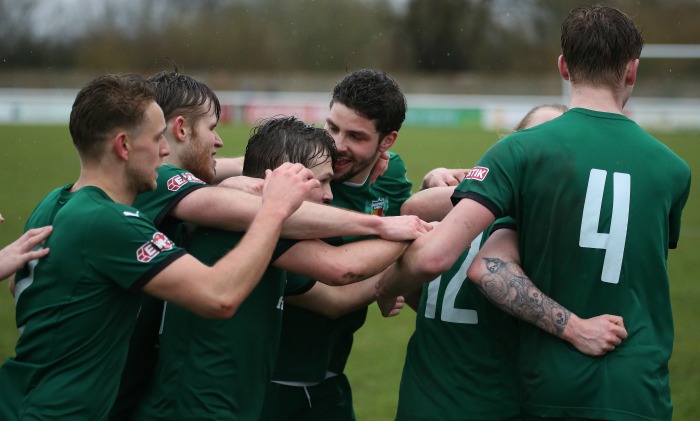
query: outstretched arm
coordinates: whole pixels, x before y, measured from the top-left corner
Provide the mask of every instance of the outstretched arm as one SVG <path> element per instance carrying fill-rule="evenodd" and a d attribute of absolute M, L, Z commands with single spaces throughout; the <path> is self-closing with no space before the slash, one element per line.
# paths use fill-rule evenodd
<path fill-rule="evenodd" d="M 282 237 L 295 239 L 326 238 L 337 236 L 368 235 L 377 235 L 384 239 L 396 241 L 412 240 L 431 229 L 430 225 L 413 216 L 381 217 L 347 210 L 331 206 L 308 202 L 304 202 L 296 212 L 285 221 L 282 230 Z M 235 231 L 246 231 L 260 208 L 262 201 L 260 197 L 234 189 L 212 186 L 196 190 L 184 197 L 170 213 L 176 218 L 199 225 L 213 227 Z"/>
<path fill-rule="evenodd" d="M 401 215 L 415 215 L 424 220 L 429 222 L 436 221 L 440 221 L 452 210 L 453 206 L 451 201 L 451 197 L 454 191 L 454 187 L 435 187 L 426 190 L 422 190 L 413 195 L 402 204 L 401 211 Z"/>
<path fill-rule="evenodd" d="M 306 240 L 297 243 L 275 260 L 274 265 L 305 276 L 328 285 L 344 285 L 360 281 L 380 273 L 401 256 L 408 246 L 409 242 L 397 242 L 378 239 L 370 239 L 337 246 L 333 246 L 320 240 Z"/>
<path fill-rule="evenodd" d="M 421 191 L 427 189 L 438 187 L 457 186 L 464 178 L 469 170 L 467 169 L 448 169 L 443 167 L 439 167 L 432 170 L 424 176 L 420 189 Z"/>
<path fill-rule="evenodd" d="M 268 170 L 262 198 L 263 204 L 248 231 L 237 245 L 211 267 L 203 264 L 192 256 L 185 254 L 167 266 L 143 287 L 144 291 L 159 298 L 184 307 L 203 317 L 212 318 L 229 318 L 235 313 L 240 305 L 257 284 L 267 267 L 277 242 L 283 221 L 293 213 L 312 189 L 319 188 L 320 184 L 313 176 L 312 172 L 301 165 L 285 163 L 273 171 Z"/>
<path fill-rule="evenodd" d="M 385 303 L 390 303 L 393 298 L 418 289 L 423 283 L 431 281 L 451 267 L 461 254 L 482 231 L 494 221 L 494 215 L 484 206 L 470 199 L 464 199 L 459 202 L 437 227 L 413 241 L 401 258 L 384 272 L 377 287 L 378 301 L 381 309 L 386 310 Z"/>
<path fill-rule="evenodd" d="M 220 187 L 230 188 L 234 189 L 255 195 L 260 196 L 262 192 L 262 188 L 265 180 L 259 178 L 244 176 L 235 176 L 229 177 L 221 181 L 218 185 Z"/>
<path fill-rule="evenodd" d="M 417 312 L 419 306 L 422 293 L 422 287 L 416 290 L 406 294 L 404 298 L 405 303 L 415 311 Z"/>
<path fill-rule="evenodd" d="M 317 282 L 310 290 L 303 294 L 290 296 L 285 296 L 285 301 L 296 306 L 318 313 L 329 318 L 334 319 L 367 306 L 375 300 L 375 286 L 379 276 L 373 277 L 350 285 L 338 286 L 330 286 Z M 402 297 L 397 297 L 391 310 L 387 313 L 386 317 L 392 317 L 398 315 L 403 306 L 404 301 Z"/>
<path fill-rule="evenodd" d="M 212 183 L 217 184 L 227 178 L 232 177 L 239 176 L 242 174 L 244 161 L 244 156 L 229 158 L 216 158 L 216 171 L 215 178 Z"/>
<path fill-rule="evenodd" d="M 572 344 L 582 353 L 593 356 L 600 356 L 615 349 L 627 336 L 621 316 L 603 315 L 583 320 L 540 291 L 521 269 L 516 232 L 510 229 L 499 229 L 490 236 L 478 253 L 468 271 L 468 276 L 491 301 L 500 309 Z"/>

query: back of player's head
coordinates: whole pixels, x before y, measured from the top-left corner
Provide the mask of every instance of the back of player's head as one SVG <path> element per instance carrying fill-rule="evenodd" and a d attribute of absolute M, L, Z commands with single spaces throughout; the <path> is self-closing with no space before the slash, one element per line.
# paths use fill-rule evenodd
<path fill-rule="evenodd" d="M 529 128 L 555 118 L 568 110 L 568 106 L 561 104 L 546 104 L 542 105 L 536 106 L 529 111 L 515 127 L 513 131 L 518 131 Z"/>
<path fill-rule="evenodd" d="M 217 96 L 207 85 L 189 76 L 180 74 L 177 69 L 173 71 L 163 71 L 148 78 L 156 89 L 156 100 L 163 110 L 165 120 L 168 121 L 172 118 L 181 115 L 192 124 L 198 119 L 207 114 L 213 106 L 217 121 L 221 113 L 221 107 Z M 203 109 L 204 104 L 209 104 L 209 108 Z"/>
<path fill-rule="evenodd" d="M 244 160 L 243 174 L 250 177 L 265 178 L 265 169 L 274 169 L 286 162 L 299 163 L 310 169 L 320 157 L 328 157 L 334 164 L 337 158 L 337 152 L 333 138 L 324 129 L 307 125 L 302 121 L 292 116 L 281 116 L 266 119 L 252 129 L 246 149 Z"/>
<path fill-rule="evenodd" d="M 142 76 L 135 74 L 108 74 L 96 78 L 83 87 L 77 95 L 72 107 L 69 123 L 69 129 L 75 146 L 80 156 L 88 158 L 96 158 L 100 156 L 102 144 L 115 129 L 126 130 L 137 128 L 142 124 L 145 118 L 145 110 L 155 99 L 155 93 L 153 87 Z"/>
<path fill-rule="evenodd" d="M 374 122 L 379 135 L 380 140 L 394 131 L 399 131 L 405 118 L 407 106 L 406 100 L 397 83 L 384 73 L 369 69 L 362 69 L 349 74 L 339 83 L 334 87 L 330 106 L 337 102 L 342 104 Z"/>
<path fill-rule="evenodd" d="M 571 83 L 602 85 L 614 88 L 619 87 L 624 77 L 627 64 L 632 60 L 639 58 L 644 44 L 641 34 L 630 18 L 618 9 L 603 5 L 582 5 L 572 10 L 563 24 L 561 35 L 562 52 L 568 68 Z"/>

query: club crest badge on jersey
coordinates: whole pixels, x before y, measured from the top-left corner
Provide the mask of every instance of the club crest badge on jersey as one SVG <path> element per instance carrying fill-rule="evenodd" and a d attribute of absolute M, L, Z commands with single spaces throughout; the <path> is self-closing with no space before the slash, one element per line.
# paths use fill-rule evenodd
<path fill-rule="evenodd" d="M 385 198 L 380 198 L 376 200 L 372 200 L 369 204 L 369 212 L 367 212 L 373 215 L 382 216 L 383 216 L 386 207 L 388 203 L 388 202 Z"/>
<path fill-rule="evenodd" d="M 160 232 L 156 232 L 150 241 L 142 245 L 136 252 L 138 261 L 145 263 L 149 262 L 161 252 L 173 249 L 174 244 L 167 236 Z"/>
<path fill-rule="evenodd" d="M 194 183 L 205 184 L 204 182 L 196 177 L 192 173 L 187 172 L 187 173 L 178 174 L 170 178 L 167 182 L 167 186 L 168 190 L 173 191 L 177 191 L 181 188 L 188 183 Z"/>
<path fill-rule="evenodd" d="M 486 177 L 489 171 L 489 169 L 488 168 L 476 166 L 477 167 L 474 167 L 469 171 L 465 177 L 465 179 L 471 179 L 479 181 L 483 181 Z"/>

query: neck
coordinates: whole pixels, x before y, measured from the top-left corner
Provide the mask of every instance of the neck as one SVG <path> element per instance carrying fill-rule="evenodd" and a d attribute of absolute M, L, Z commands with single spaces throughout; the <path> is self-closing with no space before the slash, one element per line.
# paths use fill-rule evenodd
<path fill-rule="evenodd" d="M 373 165 L 366 170 L 356 175 L 350 179 L 346 180 L 346 183 L 348 183 L 360 185 L 364 184 L 368 177 L 373 167 Z"/>
<path fill-rule="evenodd" d="M 180 168 L 189 170 L 185 164 L 187 154 L 186 153 L 186 145 L 193 140 L 188 138 L 187 142 L 181 141 L 180 143 L 176 140 L 166 136 L 166 140 L 169 146 L 170 150 L 170 154 L 164 157 L 163 160 L 164 164 L 172 165 Z"/>
<path fill-rule="evenodd" d="M 129 185 L 124 176 L 122 179 L 115 179 L 114 176 L 106 174 L 98 169 L 82 168 L 79 178 L 74 184 L 70 191 L 77 191 L 84 187 L 91 186 L 99 188 L 105 192 L 114 202 L 127 205 L 132 205 L 136 198 L 137 194 Z"/>
<path fill-rule="evenodd" d="M 171 149 L 171 154 L 163 158 L 163 163 L 175 166 L 179 168 L 184 168 L 184 167 L 178 158 L 176 153 Z"/>
<path fill-rule="evenodd" d="M 614 91 L 609 88 L 594 87 L 585 85 L 572 85 L 570 87 L 570 99 L 569 108 L 583 108 L 603 112 L 622 114 L 624 106 L 629 96 L 622 91 Z"/>

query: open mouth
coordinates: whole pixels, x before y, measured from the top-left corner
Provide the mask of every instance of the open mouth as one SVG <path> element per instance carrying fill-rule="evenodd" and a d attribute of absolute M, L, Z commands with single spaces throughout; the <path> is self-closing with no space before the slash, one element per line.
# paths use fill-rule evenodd
<path fill-rule="evenodd" d="M 338 159 L 333 166 L 334 170 L 341 170 L 345 168 L 349 165 L 351 161 L 348 159 Z"/>

